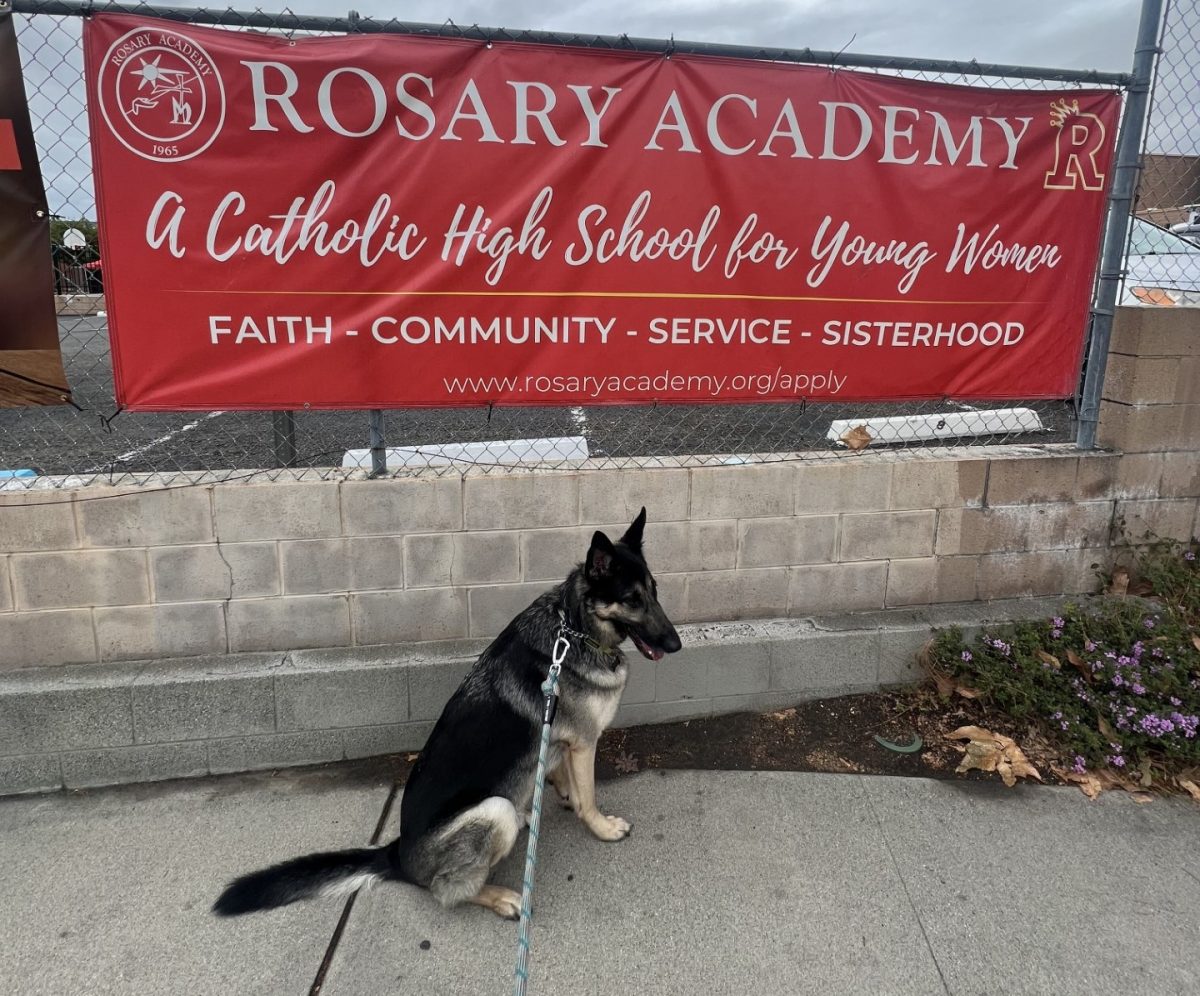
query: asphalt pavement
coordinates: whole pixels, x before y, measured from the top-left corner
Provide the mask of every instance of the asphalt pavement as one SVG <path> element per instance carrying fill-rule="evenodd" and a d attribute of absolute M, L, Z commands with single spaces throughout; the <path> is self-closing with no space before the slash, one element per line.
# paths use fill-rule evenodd
<path fill-rule="evenodd" d="M 634 822 L 633 836 L 614 845 L 595 841 L 567 812 L 548 808 L 542 830 L 532 935 L 531 994 L 682 994 L 713 993 L 1002 996 L 1197 993 L 1200 970 L 1200 808 L 1176 799 L 1141 805 L 1116 792 L 1090 803 L 1075 789 L 828 774 L 648 771 L 599 786 L 601 807 Z M 5 990 L 25 996 L 87 994 L 282 994 L 472 996 L 512 992 L 516 926 L 476 906 L 444 911 L 425 893 L 404 885 L 381 885 L 357 896 L 341 930 L 343 901 L 309 902 L 233 920 L 217 920 L 207 910 L 223 883 L 236 874 L 307 851 L 363 845 L 378 831 L 394 833 L 397 808 L 386 766 L 359 765 L 0 800 L 0 914 Z M 520 881 L 525 835 L 493 879 L 516 888 Z"/>

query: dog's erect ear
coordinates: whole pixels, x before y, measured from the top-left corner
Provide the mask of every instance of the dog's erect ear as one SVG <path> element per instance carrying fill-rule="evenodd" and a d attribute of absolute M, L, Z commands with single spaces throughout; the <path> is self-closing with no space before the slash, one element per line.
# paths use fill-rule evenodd
<path fill-rule="evenodd" d="M 585 570 L 588 577 L 603 577 L 608 575 L 611 571 L 615 550 L 614 546 L 607 536 L 601 531 L 596 531 L 593 536 L 586 560 Z"/>
<path fill-rule="evenodd" d="M 642 548 L 643 531 L 646 521 L 646 510 L 644 505 L 639 514 L 619 541 L 629 548 L 640 553 Z"/>

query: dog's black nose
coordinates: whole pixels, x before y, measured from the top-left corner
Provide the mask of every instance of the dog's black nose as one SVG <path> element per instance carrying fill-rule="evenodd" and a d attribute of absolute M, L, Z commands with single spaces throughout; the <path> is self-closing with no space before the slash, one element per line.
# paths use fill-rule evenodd
<path fill-rule="evenodd" d="M 676 632 L 672 631 L 662 642 L 662 649 L 667 653 L 673 653 L 679 651 L 682 645 L 680 640 Z"/>

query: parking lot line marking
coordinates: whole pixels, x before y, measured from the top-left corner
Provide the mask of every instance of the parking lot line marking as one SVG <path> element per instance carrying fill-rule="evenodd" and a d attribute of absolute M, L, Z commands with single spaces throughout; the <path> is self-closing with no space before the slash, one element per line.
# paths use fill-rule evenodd
<path fill-rule="evenodd" d="M 202 418 L 187 424 L 178 429 L 166 434 L 136 448 L 118 455 L 112 460 L 104 464 L 83 471 L 84 474 L 101 473 L 114 463 L 126 462 L 195 428 L 207 421 L 227 413 L 223 411 L 214 411 L 206 414 Z"/>

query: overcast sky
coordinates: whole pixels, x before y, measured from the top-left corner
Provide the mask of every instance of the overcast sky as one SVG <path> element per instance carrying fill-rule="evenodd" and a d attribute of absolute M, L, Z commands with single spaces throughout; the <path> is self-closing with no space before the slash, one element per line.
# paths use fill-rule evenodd
<path fill-rule="evenodd" d="M 459 24 L 607 34 L 782 47 L 805 47 L 876 54 L 1010 63 L 1126 72 L 1130 68 L 1140 0 L 663 0 L 642 4 L 595 0 L 549 3 L 539 0 L 410 0 L 402 5 L 382 0 L 350 0 L 349 5 L 365 16 L 434 23 L 451 20 Z M 293 1 L 294 10 L 315 13 L 320 7 Z"/>

